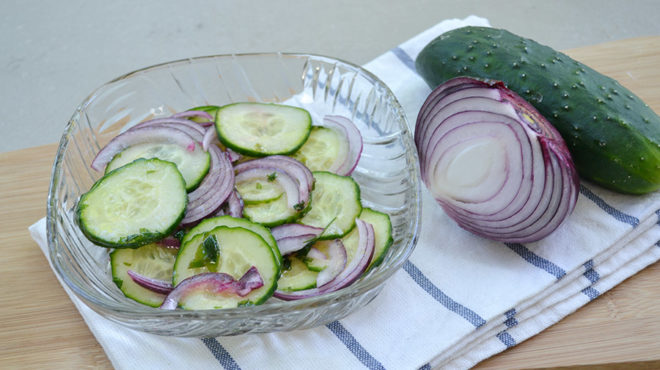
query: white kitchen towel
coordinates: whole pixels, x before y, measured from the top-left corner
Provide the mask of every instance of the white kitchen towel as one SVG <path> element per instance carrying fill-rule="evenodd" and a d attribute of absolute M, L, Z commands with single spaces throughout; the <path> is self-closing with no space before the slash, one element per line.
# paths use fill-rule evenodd
<path fill-rule="evenodd" d="M 650 264 L 660 259 L 660 192 L 642 196 L 627 196 L 613 193 L 583 181 L 575 210 L 558 230 L 540 242 L 525 244 L 510 244 L 487 241 L 464 231 L 448 218 L 424 188 L 423 193 L 423 215 L 418 244 L 410 259 L 386 284 L 382 292 L 371 303 L 344 319 L 313 329 L 291 332 L 200 339 L 162 337 L 130 330 L 104 319 L 87 307 L 65 287 L 91 330 L 117 369 L 168 369 L 192 367 L 210 369 L 356 369 L 467 368 L 538 333 Z M 444 21 L 374 60 L 365 66 L 388 84 L 403 105 L 412 127 L 419 108 L 430 90 L 414 71 L 414 59 L 423 46 L 436 36 L 450 29 L 466 25 L 489 25 L 487 19 L 471 16 L 465 19 Z M 30 227 L 31 234 L 45 252 L 47 248 L 45 218 Z"/>

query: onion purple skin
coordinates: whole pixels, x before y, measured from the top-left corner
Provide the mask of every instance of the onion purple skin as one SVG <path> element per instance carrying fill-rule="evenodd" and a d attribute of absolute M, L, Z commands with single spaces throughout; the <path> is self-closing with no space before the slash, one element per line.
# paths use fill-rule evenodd
<path fill-rule="evenodd" d="M 420 110 L 415 127 L 415 143 L 418 151 L 423 182 L 447 215 L 463 228 L 475 234 L 492 240 L 510 243 L 526 243 L 541 240 L 557 229 L 573 210 L 577 201 L 579 186 L 579 178 L 567 147 L 557 130 L 531 105 L 499 81 L 485 81 L 467 77 L 457 77 L 442 84 L 432 91 Z M 475 143 L 492 146 L 493 158 L 497 158 L 504 172 L 500 173 L 489 168 L 480 172 L 465 164 L 466 153 L 482 154 Z M 509 142 L 515 136 L 518 147 L 503 144 L 505 136 Z M 491 164 L 491 158 L 483 157 L 479 161 Z M 474 128 L 483 127 L 487 135 Z M 473 157 L 472 161 L 478 169 L 478 164 Z M 470 193 L 470 187 L 477 189 Z"/>

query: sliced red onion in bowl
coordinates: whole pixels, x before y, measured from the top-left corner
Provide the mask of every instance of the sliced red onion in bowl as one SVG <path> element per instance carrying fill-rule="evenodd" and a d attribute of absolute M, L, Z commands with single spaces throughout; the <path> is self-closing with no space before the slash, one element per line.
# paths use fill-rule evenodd
<path fill-rule="evenodd" d="M 233 217 L 238 218 L 243 218 L 243 209 L 244 205 L 243 201 L 237 191 L 234 189 L 229 196 L 226 201 L 226 208 L 225 213 Z"/>
<path fill-rule="evenodd" d="M 301 224 L 291 223 L 277 226 L 272 228 L 271 231 L 272 236 L 277 240 L 287 237 L 302 235 L 320 235 L 324 229 L 312 226 Z"/>
<path fill-rule="evenodd" d="M 129 130 L 139 129 L 140 128 L 150 126 L 157 126 L 174 127 L 183 131 L 184 131 L 193 137 L 196 141 L 201 142 L 205 131 L 204 127 L 200 126 L 200 125 L 186 119 L 178 118 L 164 117 L 166 118 L 158 118 L 142 122 L 130 128 Z"/>
<path fill-rule="evenodd" d="M 187 133 L 173 126 L 167 127 L 155 125 L 156 126 L 148 126 L 130 129 L 115 137 L 103 148 L 97 154 L 91 164 L 91 168 L 97 171 L 102 171 L 113 158 L 117 154 L 130 146 L 143 143 L 164 142 L 171 143 L 196 150 L 197 146 L 197 141 Z"/>
<path fill-rule="evenodd" d="M 419 156 L 422 179 L 427 188 L 449 216 L 466 230 L 492 240 L 522 243 L 540 240 L 554 231 L 573 210 L 577 200 L 579 180 L 567 147 L 555 128 L 528 103 L 499 82 L 460 77 L 442 84 L 431 93 L 419 112 L 415 130 L 415 141 Z"/>
<path fill-rule="evenodd" d="M 234 173 L 233 168 L 225 153 L 215 146 L 211 146 L 208 151 L 211 156 L 211 164 L 208 172 L 200 184 L 195 190 L 188 194 L 188 205 L 183 219 L 182 224 L 190 224 L 199 220 L 213 213 L 224 203 L 234 190 Z"/>
<path fill-rule="evenodd" d="M 189 111 L 184 111 L 175 113 L 170 117 L 177 118 L 197 118 L 204 119 L 210 122 L 214 121 L 214 117 L 212 115 L 205 111 L 201 110 L 187 110 Z"/>
<path fill-rule="evenodd" d="M 206 294 L 213 294 L 230 293 L 243 297 L 249 294 L 252 290 L 257 289 L 263 286 L 263 281 L 256 267 L 252 266 L 239 280 L 235 280 L 231 275 L 224 273 L 203 273 L 191 276 L 181 281 L 165 298 L 160 307 L 162 309 L 173 310 L 177 308 L 180 301 L 185 299 L 187 295 L 202 291 Z"/>
<path fill-rule="evenodd" d="M 300 250 L 308 244 L 318 238 L 325 229 L 312 226 L 300 224 L 284 224 L 271 228 L 271 234 L 276 241 L 281 254 L 284 255 Z"/>
<path fill-rule="evenodd" d="M 324 263 L 325 267 L 321 270 L 317 276 L 316 282 L 317 287 L 323 289 L 324 286 L 334 280 L 343 271 L 346 266 L 347 260 L 347 255 L 346 250 L 341 240 L 336 239 L 331 241 L 325 242 L 327 246 L 327 256 L 319 250 L 313 247 L 309 251 L 307 255 L 308 258 L 322 259 Z"/>
<path fill-rule="evenodd" d="M 127 273 L 132 280 L 137 284 L 145 288 L 154 292 L 166 295 L 170 293 L 173 289 L 171 282 L 152 278 L 145 276 L 134 271 L 129 269 Z"/>
<path fill-rule="evenodd" d="M 217 132 L 214 126 L 211 126 L 207 128 L 202 140 L 202 146 L 204 150 L 208 150 L 208 147 L 213 144 L 213 143 L 218 142 L 217 133 Z"/>
<path fill-rule="evenodd" d="M 361 155 L 363 147 L 362 137 L 360 132 L 353 122 L 348 117 L 333 115 L 329 115 L 324 117 L 322 126 L 335 130 L 345 139 L 345 147 L 340 149 L 340 154 L 331 167 L 329 171 L 342 175 L 347 176 L 351 174 L 357 165 Z"/>
<path fill-rule="evenodd" d="M 356 250 L 352 259 L 346 263 L 343 269 L 334 278 L 323 285 L 315 288 L 291 292 L 275 291 L 274 296 L 283 300 L 297 300 L 316 296 L 332 292 L 343 288 L 349 285 L 359 278 L 366 270 L 373 256 L 375 245 L 375 233 L 372 225 L 360 219 L 356 219 L 356 225 L 359 238 Z"/>
<path fill-rule="evenodd" d="M 242 173 L 258 174 L 261 171 L 276 171 L 278 175 L 282 175 L 280 184 L 282 185 L 288 197 L 291 193 L 296 200 L 294 203 L 292 198 L 288 198 L 288 206 L 297 210 L 305 209 L 309 202 L 310 198 L 310 193 L 314 183 L 313 175 L 309 169 L 296 159 L 290 157 L 278 155 L 265 157 L 251 160 L 235 165 L 236 176 L 243 179 Z M 292 184 L 290 180 L 294 181 L 297 194 L 293 195 Z"/>

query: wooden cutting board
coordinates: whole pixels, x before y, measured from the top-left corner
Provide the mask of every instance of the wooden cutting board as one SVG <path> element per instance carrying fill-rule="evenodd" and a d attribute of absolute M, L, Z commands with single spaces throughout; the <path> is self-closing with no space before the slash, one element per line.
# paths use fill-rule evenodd
<path fill-rule="evenodd" d="M 112 367 L 106 355 L 59 284 L 38 246 L 29 236 L 27 227 L 45 215 L 46 201 L 51 167 L 56 150 L 54 144 L 0 154 L 0 227 L 1 247 L 0 270 L 3 282 L 0 286 L 0 368 L 93 368 L 100 369 Z M 478 368 L 523 368 L 599 364 L 608 364 L 609 368 L 629 367 L 633 364 L 647 368 L 660 367 L 660 264 L 654 264 L 536 336 L 479 364 Z M 618 41 L 566 51 L 569 55 L 618 80 L 645 100 L 656 112 L 660 112 L 660 36 Z"/>

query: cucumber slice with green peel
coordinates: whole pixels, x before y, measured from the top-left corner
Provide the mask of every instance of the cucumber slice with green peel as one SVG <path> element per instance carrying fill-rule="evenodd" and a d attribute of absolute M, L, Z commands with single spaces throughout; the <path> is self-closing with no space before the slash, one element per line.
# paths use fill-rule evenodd
<path fill-rule="evenodd" d="M 340 133 L 330 128 L 315 126 L 312 129 L 309 137 L 303 146 L 291 156 L 304 164 L 312 171 L 331 171 L 339 166 L 335 163 L 337 159 L 345 157 L 345 153 L 348 149 L 348 145 Z"/>
<path fill-rule="evenodd" d="M 367 269 L 381 264 L 386 254 L 393 242 L 392 233 L 392 227 L 390 218 L 387 214 L 368 208 L 363 208 L 359 218 L 360 219 L 371 224 L 374 230 L 375 242 L 373 256 Z"/>
<path fill-rule="evenodd" d="M 208 266 L 213 265 L 214 272 L 229 274 L 238 281 L 253 265 L 257 269 L 263 281 L 263 286 L 253 290 L 245 296 L 228 293 L 220 293 L 214 294 L 201 290 L 186 296 L 185 301 L 181 304 L 184 309 L 204 309 L 229 308 L 246 305 L 254 305 L 261 304 L 270 297 L 275 290 L 280 272 L 280 266 L 272 249 L 264 239 L 256 233 L 241 227 L 218 226 L 207 232 L 197 234 L 182 245 L 176 259 L 173 270 L 172 279 L 174 287 L 188 277 L 202 273 L 211 272 Z M 216 260 L 201 264 L 196 263 L 205 248 L 205 241 L 214 239 L 217 247 Z"/>
<path fill-rule="evenodd" d="M 245 203 L 243 210 L 243 216 L 251 221 L 270 227 L 277 226 L 286 223 L 291 223 L 298 219 L 306 210 L 304 209 L 300 211 L 289 207 L 288 204 L 286 194 L 283 194 L 275 200 L 250 204 Z"/>
<path fill-rule="evenodd" d="M 155 243 L 151 243 L 135 249 L 116 249 L 110 253 L 110 259 L 113 281 L 124 294 L 127 297 L 143 304 L 154 307 L 159 307 L 166 295 L 146 288 L 136 283 L 129 275 L 128 271 L 130 270 L 149 278 L 166 281 L 171 281 L 172 273 L 174 264 L 178 251 L 176 248 L 167 248 Z"/>
<path fill-rule="evenodd" d="M 203 150 L 200 144 L 196 144 L 194 150 L 190 150 L 179 145 L 170 143 L 144 143 L 133 145 L 118 153 L 106 167 L 106 173 L 133 161 L 139 158 L 156 158 L 174 163 L 181 173 L 186 184 L 186 188 L 189 192 L 193 190 L 197 187 L 208 172 L 210 167 L 210 157 L 209 153 Z"/>
<path fill-rule="evenodd" d="M 205 219 L 187 232 L 182 238 L 181 243 L 183 245 L 194 237 L 212 230 L 218 226 L 239 227 L 247 229 L 261 236 L 270 247 L 275 255 L 278 266 L 280 266 L 282 257 L 276 242 L 269 229 L 260 224 L 252 222 L 246 219 L 224 215 Z"/>
<path fill-rule="evenodd" d="M 373 225 L 375 242 L 373 255 L 367 269 L 379 265 L 383 261 L 385 254 L 393 242 L 392 235 L 392 228 L 389 216 L 385 214 L 369 208 L 363 208 L 358 218 Z M 342 241 L 346 250 L 347 256 L 347 260 L 350 261 L 355 257 L 355 253 L 359 242 L 359 234 L 357 229 L 354 229 L 343 237 Z"/>
<path fill-rule="evenodd" d="M 159 240 L 172 233 L 184 216 L 187 204 L 187 193 L 183 177 L 174 164 L 157 158 L 147 159 L 141 158 L 107 173 L 93 185 L 89 191 L 81 196 L 77 206 L 77 219 L 82 231 L 90 241 L 105 247 L 118 248 L 135 248 Z"/>
<path fill-rule="evenodd" d="M 349 176 L 342 176 L 332 173 L 324 171 L 315 171 L 313 173 L 315 180 L 315 186 L 311 196 L 311 206 L 309 210 L 299 221 L 300 223 L 311 226 L 325 228 L 324 232 L 321 234 L 320 239 L 330 239 L 339 238 L 345 235 L 353 229 L 355 225 L 355 220 L 359 215 L 362 210 L 359 185 Z"/>
<path fill-rule="evenodd" d="M 226 146 L 241 154 L 257 157 L 278 154 L 291 154 L 300 148 L 305 142 L 310 134 L 312 121 L 309 112 L 304 109 L 292 106 L 266 103 L 235 103 L 219 107 L 216 118 L 216 128 L 219 140 Z"/>
<path fill-rule="evenodd" d="M 267 179 L 254 179 L 254 178 L 247 181 L 242 181 L 235 184 L 236 189 L 239 193 L 245 204 L 252 204 L 266 202 L 275 200 L 281 197 L 284 192 L 283 188 L 275 181 L 270 181 Z"/>
<path fill-rule="evenodd" d="M 285 262 L 284 261 L 282 272 L 277 285 L 279 291 L 284 291 L 289 292 L 315 288 L 317 280 L 318 272 L 310 270 L 300 257 L 294 253 L 283 257 Z"/>

